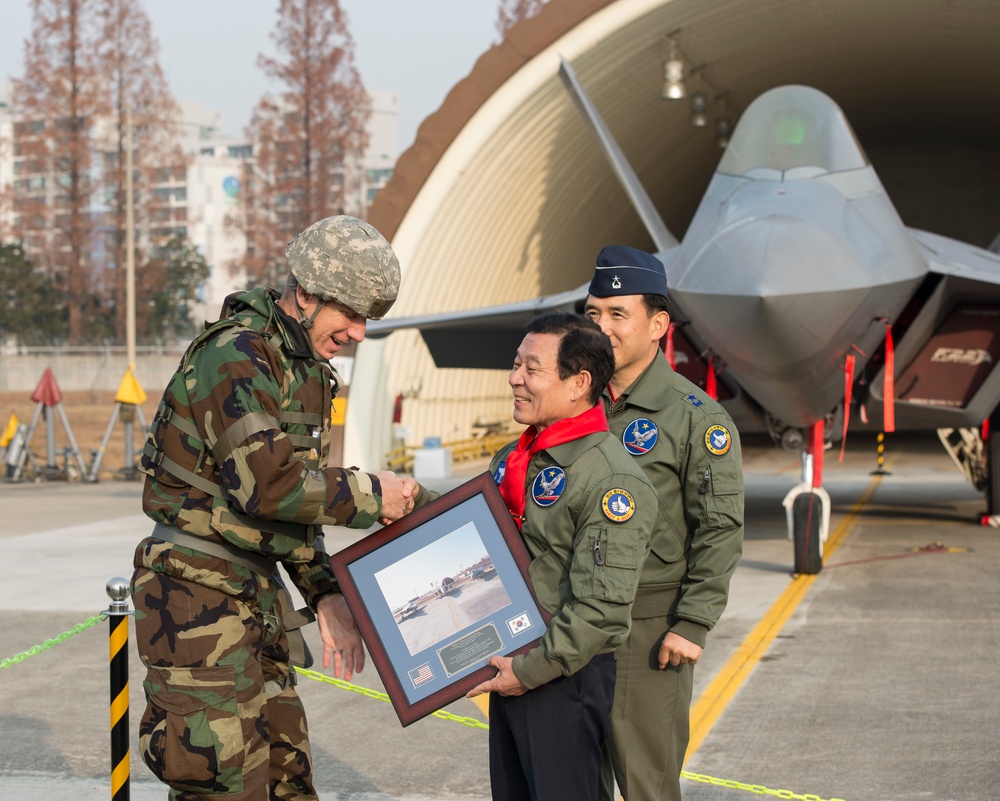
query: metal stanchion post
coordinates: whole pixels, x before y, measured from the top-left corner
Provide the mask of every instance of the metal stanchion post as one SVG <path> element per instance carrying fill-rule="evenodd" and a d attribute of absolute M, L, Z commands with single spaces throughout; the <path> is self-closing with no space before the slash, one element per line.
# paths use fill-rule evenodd
<path fill-rule="evenodd" d="M 128 635 L 128 618 L 132 613 L 128 608 L 129 582 L 120 576 L 108 580 L 106 590 L 111 602 L 107 613 L 109 621 L 110 704 L 111 760 L 112 801 L 129 801 L 129 786 L 130 768 L 128 707 L 129 702 Z"/>

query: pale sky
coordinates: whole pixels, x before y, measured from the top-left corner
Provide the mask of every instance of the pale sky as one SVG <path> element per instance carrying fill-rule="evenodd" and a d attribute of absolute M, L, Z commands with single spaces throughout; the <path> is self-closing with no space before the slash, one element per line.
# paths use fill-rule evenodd
<path fill-rule="evenodd" d="M 498 41 L 496 22 L 499 0 L 341 0 L 355 44 L 355 61 L 366 89 L 392 91 L 400 96 L 399 140 L 401 153 L 413 142 L 418 125 L 441 105 L 448 91 L 470 72 L 478 58 Z M 259 97 L 269 87 L 256 63 L 257 53 L 274 54 L 270 36 L 277 18 L 278 0 L 142 0 L 160 47 L 160 61 L 175 99 L 195 101 L 222 112 L 224 133 L 240 136 Z M 0 82 L 22 75 L 25 39 L 31 34 L 31 16 L 29 0 L 0 0 Z"/>
<path fill-rule="evenodd" d="M 390 608 L 395 610 L 412 598 L 429 592 L 432 584 L 439 587 L 442 578 L 451 577 L 487 556 L 488 552 L 474 523 L 470 522 L 399 561 L 374 574 Z"/>

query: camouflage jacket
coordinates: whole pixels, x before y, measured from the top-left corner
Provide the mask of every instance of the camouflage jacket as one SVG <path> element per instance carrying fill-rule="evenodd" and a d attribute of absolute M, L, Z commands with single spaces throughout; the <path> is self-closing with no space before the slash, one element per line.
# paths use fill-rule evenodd
<path fill-rule="evenodd" d="M 377 520 L 381 505 L 381 489 L 377 477 L 355 470 L 328 466 L 332 403 L 338 384 L 329 364 L 316 358 L 306 332 L 277 306 L 277 297 L 270 289 L 261 288 L 228 297 L 222 318 L 194 340 L 169 383 L 150 428 L 140 466 L 146 477 L 142 502 L 144 511 L 152 520 L 281 561 L 310 605 L 337 586 L 326 558 L 313 549 L 322 524 L 367 528 Z M 231 567 L 213 571 L 193 560 L 164 559 L 168 552 L 191 553 L 180 547 L 154 541 L 140 545 L 142 563 L 238 596 L 254 596 L 259 580 L 251 572 Z"/>

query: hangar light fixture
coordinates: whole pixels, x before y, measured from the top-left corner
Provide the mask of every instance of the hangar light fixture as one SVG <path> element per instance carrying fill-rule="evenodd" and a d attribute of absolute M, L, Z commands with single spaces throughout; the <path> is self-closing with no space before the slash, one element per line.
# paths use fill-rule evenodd
<path fill-rule="evenodd" d="M 690 122 L 693 127 L 701 128 L 707 126 L 708 122 L 707 109 L 708 111 L 708 95 L 703 91 L 699 90 L 692 93 L 690 97 L 691 113 L 692 111 Z"/>
<path fill-rule="evenodd" d="M 664 82 L 662 92 L 663 99 L 670 100 L 684 99 L 687 95 L 687 91 L 683 81 L 683 62 L 678 58 L 675 41 L 670 37 L 670 57 L 664 64 Z"/>
<path fill-rule="evenodd" d="M 727 116 L 721 116 L 716 118 L 715 125 L 717 146 L 721 149 L 725 149 L 728 145 L 732 127 L 731 119 Z"/>

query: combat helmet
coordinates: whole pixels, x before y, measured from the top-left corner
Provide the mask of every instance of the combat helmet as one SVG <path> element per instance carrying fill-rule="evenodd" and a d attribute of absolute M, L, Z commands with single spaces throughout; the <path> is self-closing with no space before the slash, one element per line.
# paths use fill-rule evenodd
<path fill-rule="evenodd" d="M 314 223 L 293 238 L 285 250 L 290 271 L 304 290 L 318 297 L 339 302 L 368 319 L 381 319 L 390 309 L 397 297 L 400 281 L 399 263 L 388 241 L 371 225 L 355 217 L 340 215 L 326 218 Z"/>

